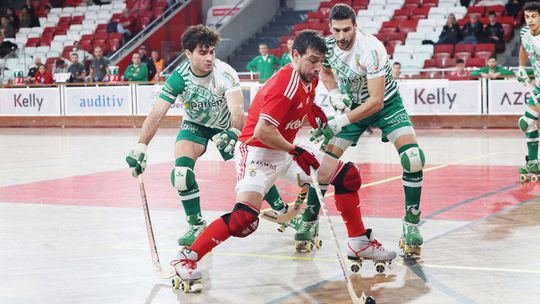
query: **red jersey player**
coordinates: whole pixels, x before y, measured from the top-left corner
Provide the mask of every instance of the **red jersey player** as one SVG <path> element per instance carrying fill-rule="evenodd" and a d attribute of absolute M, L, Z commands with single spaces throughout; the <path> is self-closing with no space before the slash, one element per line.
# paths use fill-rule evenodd
<path fill-rule="evenodd" d="M 313 103 L 318 77 L 326 51 L 325 39 L 316 32 L 307 30 L 300 33 L 294 41 L 292 62 L 271 77 L 256 95 L 248 113 L 248 117 L 234 152 L 237 173 L 236 202 L 232 212 L 223 215 L 209 225 L 190 247 L 179 253 L 181 258 L 172 262 L 180 279 L 185 285 L 184 291 L 190 291 L 189 285 L 193 282 L 201 280 L 202 274 L 195 263 L 220 243 L 232 236 L 244 238 L 254 232 L 258 228 L 259 214 L 263 197 L 278 178 L 283 178 L 302 186 L 310 183 L 310 166 L 318 170 L 318 179 L 320 183 L 332 184 L 335 188 L 335 203 L 345 223 L 349 238 L 349 253 L 361 258 L 380 260 L 390 260 L 396 257 L 396 252 L 387 250 L 374 239 L 371 229 L 365 229 L 361 217 L 358 191 L 361 185 L 360 175 L 355 165 L 351 163 L 345 163 L 320 151 L 309 152 L 293 143 L 305 116 L 313 125 L 316 117 L 325 124 L 326 118 L 320 108 Z"/>

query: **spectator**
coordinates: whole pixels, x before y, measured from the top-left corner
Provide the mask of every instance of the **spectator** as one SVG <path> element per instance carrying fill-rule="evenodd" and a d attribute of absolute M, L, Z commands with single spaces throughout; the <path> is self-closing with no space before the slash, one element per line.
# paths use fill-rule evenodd
<path fill-rule="evenodd" d="M 53 82 L 53 78 L 50 72 L 47 70 L 45 65 L 41 64 L 42 65 L 39 65 L 35 74 L 35 78 L 34 83 L 37 84 L 52 84 Z"/>
<path fill-rule="evenodd" d="M 71 74 L 70 81 L 70 82 L 75 83 L 84 82 L 86 75 L 86 70 L 84 66 L 79 62 L 79 58 L 77 53 L 71 53 L 71 54 L 70 58 L 72 63 L 69 67 L 67 72 Z"/>
<path fill-rule="evenodd" d="M 507 4 L 505 6 L 507 15 L 509 16 L 516 17 L 519 12 L 523 6 L 525 2 L 525 0 L 509 0 Z"/>
<path fill-rule="evenodd" d="M 148 72 L 147 79 L 153 79 L 156 74 L 156 68 L 153 61 L 147 54 L 147 49 L 145 45 L 142 45 L 139 49 L 139 53 L 141 61 L 141 62 L 145 64 Z"/>
<path fill-rule="evenodd" d="M 137 21 L 133 15 L 130 15 L 130 12 L 128 8 L 124 8 L 122 16 L 120 19 L 117 25 L 117 30 L 118 32 L 123 34 L 125 41 L 127 41 L 131 39 L 136 33 L 137 27 Z"/>
<path fill-rule="evenodd" d="M 103 56 L 103 51 L 99 46 L 94 48 L 94 57 L 90 64 L 90 73 L 89 77 L 91 82 L 101 82 L 107 80 L 109 75 L 108 70 L 109 63 L 108 59 Z"/>
<path fill-rule="evenodd" d="M 132 64 L 129 65 L 126 70 L 124 74 L 124 80 L 127 81 L 148 81 L 148 73 L 147 66 L 143 63 L 141 61 L 141 55 L 135 52 L 132 56 Z"/>
<path fill-rule="evenodd" d="M 151 58 L 156 68 L 156 73 L 152 81 L 156 82 L 159 81 L 163 81 L 163 76 L 161 76 L 161 74 L 165 66 L 164 65 L 164 61 L 160 56 L 159 52 L 157 50 L 153 50 L 151 53 Z"/>
<path fill-rule="evenodd" d="M 13 26 L 10 23 L 7 17 L 3 16 L 0 19 L 0 29 L 4 30 L 3 31 L 3 36 L 6 38 L 15 38 L 15 30 Z"/>
<path fill-rule="evenodd" d="M 26 8 L 30 17 L 31 22 L 30 23 L 30 27 L 39 27 L 40 25 L 39 19 L 34 9 L 32 4 L 32 0 L 26 0 L 26 4 L 23 8 L 23 9 Z"/>
<path fill-rule="evenodd" d="M 259 46 L 259 51 L 260 55 L 257 56 L 250 61 L 247 66 L 247 69 L 253 72 L 259 72 L 259 82 L 263 83 L 271 77 L 279 66 L 280 62 L 278 58 L 273 55 L 268 54 L 268 46 L 262 42 Z"/>
<path fill-rule="evenodd" d="M 20 27 L 31 27 L 32 20 L 27 8 L 25 7 L 23 7 L 21 11 L 20 23 Z"/>
<path fill-rule="evenodd" d="M 28 74 L 27 79 L 29 83 L 34 83 L 36 73 L 39 66 L 42 65 L 41 59 L 39 56 L 35 56 L 34 59 L 34 67 L 30 68 Z"/>
<path fill-rule="evenodd" d="M 68 71 L 68 67 L 64 60 L 62 58 L 58 58 L 55 63 L 54 74 L 59 73 L 67 73 Z"/>
<path fill-rule="evenodd" d="M 286 65 L 291 62 L 292 58 L 292 48 L 294 41 L 293 39 L 288 39 L 287 42 L 287 47 L 288 51 L 281 56 L 280 63 L 280 67 L 282 67 Z"/>
<path fill-rule="evenodd" d="M 493 79 L 502 78 L 510 76 L 516 76 L 512 71 L 506 69 L 501 66 L 497 65 L 497 60 L 495 56 L 492 56 L 488 59 L 487 66 L 473 71 L 470 74 L 471 77 L 480 77 L 489 79 Z"/>
<path fill-rule="evenodd" d="M 73 47 L 70 53 L 76 53 L 81 63 L 83 63 L 83 65 L 86 60 L 92 60 L 93 58 L 93 56 L 91 54 L 84 50 L 80 48 L 78 40 L 73 42 Z"/>
<path fill-rule="evenodd" d="M 56 8 L 60 8 L 64 7 L 64 0 L 49 0 L 49 3 L 51 7 Z"/>
<path fill-rule="evenodd" d="M 20 20 L 19 18 L 13 9 L 8 7 L 6 10 L 6 17 L 14 29 L 18 29 L 20 26 Z"/>
<path fill-rule="evenodd" d="M 456 44 L 460 39 L 460 30 L 458 24 L 457 24 L 455 15 L 451 13 L 451 14 L 448 15 L 446 24 L 443 28 L 443 30 L 440 35 L 439 39 L 436 44 Z"/>
<path fill-rule="evenodd" d="M 463 40 L 457 44 L 476 44 L 481 41 L 484 35 L 483 26 L 478 20 L 478 14 L 470 14 L 470 21 L 463 27 L 462 34 Z"/>
<path fill-rule="evenodd" d="M 486 42 L 494 43 L 496 47 L 496 53 L 500 53 L 504 51 L 505 47 L 505 43 L 503 39 L 504 32 L 502 26 L 496 19 L 496 15 L 493 11 L 489 15 L 489 24 L 485 28 Z"/>
<path fill-rule="evenodd" d="M 5 38 L 1 35 L 0 36 L 0 58 L 6 57 L 7 55 L 11 53 L 17 49 L 17 45 L 9 41 L 3 39 Z"/>
<path fill-rule="evenodd" d="M 392 76 L 393 74 L 393 79 L 397 79 L 401 78 L 401 66 L 400 62 L 397 62 L 397 61 L 393 63 L 392 72 L 393 70 Z"/>
<path fill-rule="evenodd" d="M 464 60 L 460 58 L 456 60 L 456 67 L 455 65 L 456 70 L 450 73 L 450 76 L 454 78 L 468 78 L 469 74 L 469 73 L 466 69 Z"/>

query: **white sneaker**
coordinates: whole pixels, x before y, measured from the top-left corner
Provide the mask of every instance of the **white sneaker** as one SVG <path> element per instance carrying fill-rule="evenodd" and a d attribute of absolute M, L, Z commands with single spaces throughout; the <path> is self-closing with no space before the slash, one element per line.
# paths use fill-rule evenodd
<path fill-rule="evenodd" d="M 179 259 L 171 261 L 171 266 L 174 266 L 176 272 L 180 279 L 187 281 L 200 280 L 202 277 L 202 272 L 197 269 L 197 265 L 198 255 L 197 253 L 188 249 L 186 249 L 179 252 Z"/>
<path fill-rule="evenodd" d="M 373 238 L 373 234 L 371 229 L 367 229 L 366 234 L 358 237 L 349 238 L 347 255 L 350 260 L 368 259 L 372 260 L 389 261 L 396 257 L 396 251 L 392 250 L 385 249 L 378 241 Z"/>

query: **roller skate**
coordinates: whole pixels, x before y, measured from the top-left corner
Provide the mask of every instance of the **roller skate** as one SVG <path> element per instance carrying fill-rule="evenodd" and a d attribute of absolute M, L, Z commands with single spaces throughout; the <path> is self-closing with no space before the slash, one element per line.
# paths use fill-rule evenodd
<path fill-rule="evenodd" d="M 396 251 L 385 249 L 378 241 L 373 238 L 372 229 L 367 229 L 366 234 L 358 237 L 349 238 L 347 254 L 348 259 L 352 261 L 351 268 L 350 266 L 351 271 L 355 273 L 359 271 L 364 260 L 372 260 L 374 264 L 375 268 L 378 273 L 383 273 L 388 265 L 390 265 L 392 261 L 396 256 Z"/>
<path fill-rule="evenodd" d="M 319 249 L 322 245 L 322 240 L 318 239 L 319 231 L 319 224 L 318 220 L 308 222 L 304 222 L 299 216 L 299 227 L 296 233 L 295 232 L 296 250 L 298 253 L 303 251 L 310 252 L 314 248 Z"/>
<path fill-rule="evenodd" d="M 520 174 L 519 178 L 522 183 L 524 183 L 530 181 L 534 183 L 538 182 L 540 178 L 540 174 L 539 161 L 537 160 L 528 160 L 528 157 L 526 157 L 526 164 L 525 166 L 518 169 L 518 173 Z"/>
<path fill-rule="evenodd" d="M 197 262 L 198 257 L 197 253 L 188 249 L 185 249 L 179 252 L 179 259 L 171 261 L 171 266 L 175 267 L 176 274 L 172 280 L 172 285 L 174 289 L 181 289 L 184 293 L 188 293 L 199 292 L 202 290 L 202 272 L 197 269 Z"/>
<path fill-rule="evenodd" d="M 401 237 L 399 245 L 402 251 L 402 256 L 407 257 L 416 257 L 420 256 L 421 252 L 421 246 L 423 243 L 423 238 L 420 232 L 419 227 L 419 220 L 420 212 L 419 214 L 417 223 L 408 222 L 405 218 L 402 223 L 403 233 Z"/>
<path fill-rule="evenodd" d="M 192 244 L 195 240 L 202 232 L 206 227 L 206 221 L 203 220 L 196 224 L 190 224 L 188 229 L 186 233 L 178 239 L 178 242 L 179 246 L 185 246 L 183 247 L 191 246 Z"/>

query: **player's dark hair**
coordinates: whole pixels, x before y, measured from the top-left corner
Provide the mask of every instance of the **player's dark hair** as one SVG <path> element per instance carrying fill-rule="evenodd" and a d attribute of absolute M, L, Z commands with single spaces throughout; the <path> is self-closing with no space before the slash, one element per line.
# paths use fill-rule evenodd
<path fill-rule="evenodd" d="M 465 63 L 463 59 L 460 58 L 456 60 L 456 66 L 457 64 L 461 64 Z"/>
<path fill-rule="evenodd" d="M 487 59 L 490 60 L 488 59 L 493 59 L 497 60 L 497 57 L 494 55 L 491 56 Z"/>
<path fill-rule="evenodd" d="M 335 5 L 334 5 L 331 10 L 329 16 L 330 21 L 335 20 L 344 20 L 349 19 L 352 21 L 353 25 L 356 24 L 356 15 L 352 7 L 346 4 L 340 3 Z"/>
<path fill-rule="evenodd" d="M 305 54 L 308 49 L 312 49 L 312 51 L 321 53 L 325 54 L 327 50 L 326 44 L 325 40 L 320 33 L 312 30 L 302 30 L 297 36 L 294 40 L 292 51 L 296 50 L 301 56 Z"/>
<path fill-rule="evenodd" d="M 209 47 L 213 46 L 215 47 L 218 43 L 220 38 L 219 34 L 215 28 L 200 24 L 199 25 L 191 26 L 186 29 L 182 36 L 182 43 L 183 47 L 191 52 L 199 45 L 202 47 Z"/>
<path fill-rule="evenodd" d="M 525 4 L 523 8 L 524 11 L 531 11 L 529 12 L 535 11 L 540 14 L 540 2 L 534 1 L 530 1 Z"/>
<path fill-rule="evenodd" d="M 393 64 L 393 65 L 397 65 L 401 66 L 401 63 L 397 61 L 396 60 Z"/>

